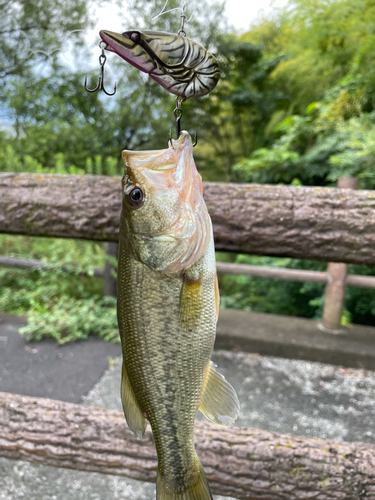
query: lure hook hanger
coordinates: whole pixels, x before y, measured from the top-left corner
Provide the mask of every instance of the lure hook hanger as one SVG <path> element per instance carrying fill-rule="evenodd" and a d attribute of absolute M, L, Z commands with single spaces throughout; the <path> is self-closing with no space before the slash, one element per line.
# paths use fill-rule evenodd
<path fill-rule="evenodd" d="M 106 95 L 111 96 L 113 96 L 116 92 L 116 83 L 115 81 L 114 87 L 114 91 L 111 93 L 107 92 L 107 91 L 104 86 L 104 68 L 106 61 L 107 58 L 104 51 L 105 42 L 102 41 L 98 44 L 102 51 L 101 55 L 99 57 L 100 71 L 99 78 L 97 86 L 93 89 L 89 89 L 87 86 L 87 77 L 86 75 L 85 80 L 84 87 L 87 92 L 91 93 L 95 92 L 99 90 L 103 91 Z"/>
<path fill-rule="evenodd" d="M 177 139 L 180 137 L 181 133 L 181 120 L 183 112 L 181 108 L 181 105 L 184 100 L 180 96 L 176 96 L 176 107 L 174 110 L 174 114 L 176 121 L 176 131 Z M 197 144 L 198 140 L 197 132 L 195 132 L 195 136 L 193 146 L 194 148 Z M 172 143 L 172 132 L 170 129 L 169 139 L 169 143 L 173 148 Z"/>
<path fill-rule="evenodd" d="M 182 6 L 181 21 L 181 27 L 179 31 L 178 30 L 178 35 L 185 37 L 186 37 L 186 33 L 184 29 L 185 21 L 187 20 L 186 13 L 186 0 L 183 0 Z"/>

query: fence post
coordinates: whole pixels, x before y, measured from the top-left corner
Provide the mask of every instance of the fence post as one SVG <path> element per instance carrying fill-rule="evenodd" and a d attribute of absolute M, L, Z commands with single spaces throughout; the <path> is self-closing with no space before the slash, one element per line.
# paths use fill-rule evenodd
<path fill-rule="evenodd" d="M 117 297 L 116 283 L 116 279 L 112 273 L 113 270 L 117 270 L 115 266 L 107 259 L 105 259 L 104 272 L 104 279 L 103 296 L 110 296 Z M 118 243 L 114 242 L 105 242 L 104 245 L 105 256 L 113 257 L 117 259 L 118 257 Z"/>
<path fill-rule="evenodd" d="M 322 326 L 324 330 L 334 333 L 340 332 L 342 312 L 343 311 L 345 296 L 345 285 L 347 274 L 347 265 L 343 263 L 328 263 L 327 271 L 329 279 L 325 289 L 325 295 L 322 322 Z M 354 177 L 343 177 L 338 180 L 338 187 L 346 189 L 357 189 L 358 183 L 358 179 Z"/>

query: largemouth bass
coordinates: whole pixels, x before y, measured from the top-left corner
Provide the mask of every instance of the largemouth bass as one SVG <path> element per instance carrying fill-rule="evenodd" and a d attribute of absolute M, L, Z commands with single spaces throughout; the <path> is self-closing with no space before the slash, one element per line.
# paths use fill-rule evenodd
<path fill-rule="evenodd" d="M 99 34 L 103 41 L 107 44 L 106 49 L 115 53 L 128 62 L 145 73 L 170 92 L 180 97 L 184 100 L 190 97 L 198 97 L 206 95 L 214 89 L 220 77 L 219 67 L 216 58 L 203 47 L 197 43 L 185 37 L 165 32 L 131 30 L 121 34 L 102 30 Z"/>
<path fill-rule="evenodd" d="M 224 425 L 230 425 L 238 415 L 239 405 L 235 391 L 210 361 L 215 337 L 219 302 L 212 225 L 203 197 L 202 181 L 193 159 L 191 138 L 187 132 L 182 132 L 178 140 L 172 140 L 169 148 L 164 150 L 139 152 L 124 151 L 125 173 L 122 181 L 123 201 L 121 218 L 118 279 L 118 318 L 123 354 L 122 387 L 121 391 L 124 413 L 129 426 L 137 436 L 142 437 L 145 431 L 147 417 L 153 431 L 158 457 L 157 500 L 208 500 L 212 498 L 202 466 L 195 451 L 193 436 L 195 415 L 198 408 L 211 421 Z"/>

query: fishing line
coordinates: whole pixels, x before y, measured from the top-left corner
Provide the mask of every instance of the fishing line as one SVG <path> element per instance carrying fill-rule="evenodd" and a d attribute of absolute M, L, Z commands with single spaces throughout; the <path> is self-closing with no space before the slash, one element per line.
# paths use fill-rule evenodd
<path fill-rule="evenodd" d="M 72 34 L 86 31 L 83 29 L 75 29 L 68 32 L 61 38 L 55 35 L 55 41 L 60 44 L 60 48 L 53 48 L 49 50 L 41 50 L 43 49 L 32 50 L 31 45 L 31 36 L 27 32 L 23 30 L 20 24 L 16 18 L 10 19 L 3 18 L 2 21 L 3 21 L 2 26 L 6 26 L 8 24 L 18 35 L 22 39 L 21 43 L 25 44 L 23 52 L 26 58 L 38 54 L 45 56 L 47 60 L 51 58 L 55 52 L 65 53 L 69 50 L 66 47 L 66 43 L 69 39 Z M 87 14 L 98 4 L 91 3 L 87 10 Z M 99 0 L 99 6 L 105 3 L 108 3 L 108 0 Z"/>
<path fill-rule="evenodd" d="M 42 54 L 48 59 L 50 59 L 54 53 L 58 52 L 64 54 L 68 52 L 69 48 L 66 43 L 69 42 L 69 38 L 75 33 L 79 33 L 79 32 L 83 33 L 87 30 L 83 29 L 73 29 L 68 32 L 60 39 L 57 35 L 55 38 L 56 42 L 60 44 L 59 48 L 52 49 L 48 51 L 40 50 L 41 49 L 33 51 L 30 48 L 30 39 L 27 33 L 23 33 L 27 40 L 29 48 L 26 52 L 26 56 L 31 55 L 38 54 Z M 87 14 L 90 14 L 90 11 L 92 11 L 97 7 L 99 7 L 106 3 L 109 3 L 109 0 L 100 0 L 97 4 L 93 3 L 87 8 Z"/>
<path fill-rule="evenodd" d="M 168 13 L 176 11 L 180 11 L 181 13 L 181 17 L 185 15 L 184 20 L 188 24 L 194 16 L 194 15 L 196 11 L 196 0 L 194 0 L 194 7 L 191 15 L 188 19 L 185 14 L 186 10 L 186 0 L 182 0 L 182 5 L 183 6 L 174 8 L 167 10 L 165 10 L 170 0 L 166 0 L 166 1 L 162 9 L 159 14 L 152 18 L 152 21 L 154 21 L 159 18 L 159 17 Z M 156 0 L 155 3 L 156 5 Z"/>
<path fill-rule="evenodd" d="M 152 17 L 152 21 L 156 20 L 159 17 L 165 13 L 164 11 L 169 2 L 169 0 L 166 0 L 166 1 L 160 13 L 153 18 Z M 178 10 L 178 8 L 174 9 L 171 10 Z M 155 8 L 156 6 L 156 0 L 155 1 Z"/>

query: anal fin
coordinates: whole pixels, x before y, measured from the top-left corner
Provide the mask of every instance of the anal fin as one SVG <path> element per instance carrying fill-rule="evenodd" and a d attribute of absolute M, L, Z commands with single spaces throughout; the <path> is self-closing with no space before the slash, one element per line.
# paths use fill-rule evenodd
<path fill-rule="evenodd" d="M 129 427 L 138 438 L 142 438 L 144 434 L 146 428 L 147 422 L 139 405 L 137 401 L 132 387 L 130 382 L 124 362 L 123 361 L 122 368 L 121 397 L 123 409 L 127 423 Z"/>
<path fill-rule="evenodd" d="M 205 376 L 204 385 L 199 407 L 198 408 L 208 419 L 215 423 L 225 426 L 233 424 L 237 417 L 240 409 L 238 398 L 234 389 L 226 380 L 223 375 L 217 372 L 214 364 L 210 362 Z"/>

